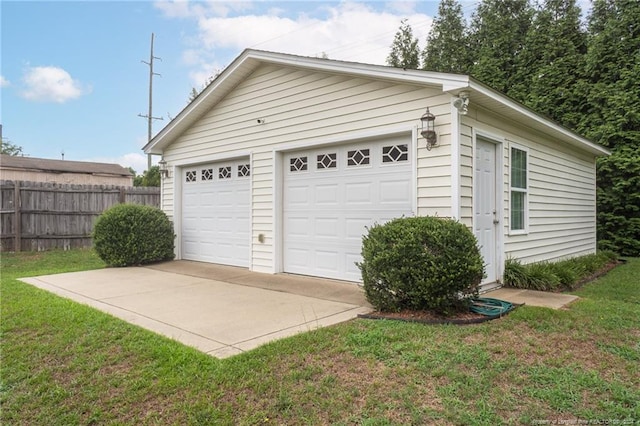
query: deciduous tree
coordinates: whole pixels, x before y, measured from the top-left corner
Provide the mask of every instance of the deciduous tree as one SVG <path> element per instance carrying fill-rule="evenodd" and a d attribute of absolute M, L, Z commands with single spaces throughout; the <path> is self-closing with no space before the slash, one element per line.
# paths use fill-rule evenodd
<path fill-rule="evenodd" d="M 14 156 L 17 156 L 24 155 L 22 147 L 14 144 L 9 141 L 9 140 L 6 139 L 1 141 L 0 146 L 1 144 L 0 153 L 2 154 Z"/>

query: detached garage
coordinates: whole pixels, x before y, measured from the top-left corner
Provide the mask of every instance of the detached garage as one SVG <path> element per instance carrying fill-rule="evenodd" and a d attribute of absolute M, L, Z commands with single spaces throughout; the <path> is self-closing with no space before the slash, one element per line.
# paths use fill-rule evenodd
<path fill-rule="evenodd" d="M 246 50 L 144 148 L 146 153 L 162 155 L 167 171 L 162 182 L 162 207 L 175 223 L 177 258 L 239 266 L 266 273 L 284 272 L 360 282 L 358 267 L 362 235 L 370 225 L 403 216 L 432 215 L 455 218 L 473 230 L 481 246 L 487 269 L 486 285 L 499 285 L 505 259 L 510 256 L 527 262 L 570 257 L 595 252 L 595 158 L 608 153 L 598 145 L 546 119 L 468 76 L 409 70 L 251 50 Z"/>

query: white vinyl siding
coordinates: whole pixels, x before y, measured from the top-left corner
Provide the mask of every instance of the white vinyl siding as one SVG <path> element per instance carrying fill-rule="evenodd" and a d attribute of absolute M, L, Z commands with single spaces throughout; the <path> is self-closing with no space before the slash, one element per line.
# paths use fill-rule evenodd
<path fill-rule="evenodd" d="M 364 135 L 374 136 L 400 132 L 408 134 L 420 124 L 420 118 L 428 106 L 436 116 L 436 130 L 439 135 L 437 148 L 427 152 L 423 139 L 418 140 L 416 158 L 417 194 L 417 215 L 435 214 L 449 217 L 451 208 L 450 187 L 450 116 L 449 95 L 438 89 L 284 67 L 272 65 L 262 65 L 192 126 L 164 151 L 164 159 L 171 165 L 201 164 L 252 155 L 252 199 L 251 203 L 252 245 L 251 268 L 256 271 L 271 272 L 278 269 L 275 249 L 276 215 L 281 214 L 276 203 L 279 182 L 275 170 L 281 151 L 328 144 L 338 144 L 361 140 Z M 166 179 L 162 205 L 170 215 L 175 208 L 172 178 Z M 260 233 L 264 242 L 259 242 Z"/>
<path fill-rule="evenodd" d="M 480 113 L 470 105 L 470 113 L 461 119 L 461 220 L 466 224 L 470 201 L 464 195 L 465 182 L 473 182 L 473 177 L 467 163 L 471 149 L 468 144 L 473 140 L 469 135 L 475 129 L 504 138 L 503 159 L 503 206 L 502 229 L 504 241 L 504 258 L 516 258 L 525 263 L 574 257 L 595 252 L 596 247 L 595 186 L 595 157 L 551 139 L 544 134 L 532 131 L 484 110 Z M 515 234 L 510 231 L 510 152 L 512 146 L 526 150 L 528 175 L 527 192 L 528 213 L 525 233 Z"/>
<path fill-rule="evenodd" d="M 473 159 L 474 155 L 473 146 L 473 138 L 472 127 L 468 125 L 461 125 L 460 148 L 460 221 L 470 228 L 472 228 L 473 204 Z"/>
<path fill-rule="evenodd" d="M 529 149 L 529 187 L 528 194 L 529 218 L 528 235 L 513 235 L 508 240 L 507 250 L 525 262 L 556 259 L 593 253 L 596 247 L 595 206 L 595 161 L 581 158 L 547 145 L 534 145 L 537 149 Z"/>
<path fill-rule="evenodd" d="M 510 202 L 509 207 L 510 215 L 509 222 L 511 234 L 523 233 L 527 233 L 528 213 L 528 151 L 521 147 L 512 145 L 510 149 Z"/>

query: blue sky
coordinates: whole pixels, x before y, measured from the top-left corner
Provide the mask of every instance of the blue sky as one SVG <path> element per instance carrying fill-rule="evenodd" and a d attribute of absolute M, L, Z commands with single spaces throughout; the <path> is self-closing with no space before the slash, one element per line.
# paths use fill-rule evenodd
<path fill-rule="evenodd" d="M 3 138 L 23 147 L 26 156 L 60 159 L 63 150 L 65 159 L 114 162 L 133 167 L 140 173 L 146 168 L 146 160 L 141 150 L 147 139 L 147 123 L 138 114 L 147 114 L 148 84 L 148 68 L 140 60 L 148 60 L 151 32 L 155 33 L 155 55 L 163 59 L 155 62 L 155 70 L 162 75 L 154 79 L 153 116 L 163 116 L 164 121 L 155 121 L 153 129 L 155 134 L 185 106 L 192 87 L 200 88 L 208 76 L 228 65 L 245 47 L 314 56 L 327 52 L 330 58 L 383 64 L 401 19 L 408 17 L 417 36 L 424 40 L 438 5 L 436 1 L 410 2 L 334 2 L 314 1 L 292 2 L 215 2 L 89 1 L 79 2 L 57 1 L 2 1 L 0 5 L 1 35 L 1 89 L 0 121 L 3 126 Z"/>
<path fill-rule="evenodd" d="M 154 79 L 153 115 L 165 119 L 154 123 L 154 135 L 185 107 L 192 86 L 200 89 L 208 77 L 225 67 L 246 48 L 251 48 L 318 57 L 325 53 L 331 58 L 383 65 L 401 20 L 407 18 L 423 48 L 433 17 L 437 11 L 438 1 L 299 1 L 283 2 L 261 1 L 202 2 L 184 1 L 2 1 L 0 5 L 1 43 L 0 81 L 0 122 L 3 126 L 3 138 L 21 147 L 28 156 L 59 159 L 63 150 L 67 160 L 113 162 L 132 167 L 140 174 L 146 167 L 146 158 L 141 149 L 147 140 L 147 122 L 137 115 L 148 112 L 148 67 L 140 61 L 148 61 L 151 32 L 155 33 L 155 55 L 163 59 L 155 63 L 155 70 L 162 75 Z M 462 2 L 465 13 L 470 16 L 477 2 L 471 0 Z"/>

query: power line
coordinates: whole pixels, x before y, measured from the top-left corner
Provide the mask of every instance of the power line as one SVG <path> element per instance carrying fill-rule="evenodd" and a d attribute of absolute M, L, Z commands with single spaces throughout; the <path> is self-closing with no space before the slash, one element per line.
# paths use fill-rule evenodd
<path fill-rule="evenodd" d="M 162 75 L 153 71 L 154 60 L 156 59 L 163 60 L 159 57 L 154 56 L 154 32 L 151 35 L 151 40 L 150 57 L 149 62 L 142 60 L 141 62 L 149 66 L 149 91 L 148 110 L 148 114 L 144 115 L 142 114 L 138 114 L 139 117 L 146 118 L 148 122 L 148 142 L 150 142 L 152 138 L 152 126 L 153 120 L 163 120 L 163 117 L 154 117 L 152 113 L 153 78 L 155 74 L 156 75 L 160 76 Z M 150 170 L 152 161 L 152 154 L 147 154 L 147 161 L 148 165 L 147 170 Z"/>

